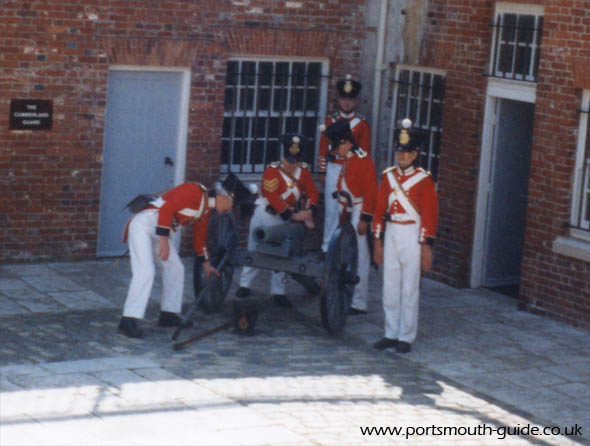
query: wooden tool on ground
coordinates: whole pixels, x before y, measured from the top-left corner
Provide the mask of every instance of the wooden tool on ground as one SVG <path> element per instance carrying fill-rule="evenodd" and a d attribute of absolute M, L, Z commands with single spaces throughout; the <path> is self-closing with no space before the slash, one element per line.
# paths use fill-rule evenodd
<path fill-rule="evenodd" d="M 222 331 L 234 326 L 233 332 L 236 334 L 250 336 L 254 334 L 254 328 L 258 317 L 259 309 L 255 303 L 249 302 L 240 302 L 234 301 L 234 308 L 233 306 L 234 317 L 229 321 L 217 327 L 208 330 L 181 342 L 177 342 L 173 344 L 173 349 L 177 351 L 182 349 L 186 345 L 196 342 L 215 333 Z"/>

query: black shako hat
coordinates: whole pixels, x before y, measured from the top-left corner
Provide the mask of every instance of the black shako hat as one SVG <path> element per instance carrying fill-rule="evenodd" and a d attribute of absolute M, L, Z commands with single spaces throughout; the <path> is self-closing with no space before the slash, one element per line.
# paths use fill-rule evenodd
<path fill-rule="evenodd" d="M 233 198 L 235 203 L 239 203 L 250 198 L 251 194 L 252 194 L 249 188 L 231 171 L 228 176 L 221 183 L 221 188 L 229 195 Z"/>
<path fill-rule="evenodd" d="M 254 210 L 254 203 L 257 197 L 257 189 L 255 185 L 251 184 L 247 186 L 231 171 L 228 176 L 220 183 L 218 183 L 220 189 L 233 198 L 234 204 L 238 206 L 240 212 L 240 216 L 243 218 L 249 217 Z"/>
<path fill-rule="evenodd" d="M 332 148 L 336 148 L 343 140 L 349 141 L 355 143 L 354 137 L 348 120 L 344 119 L 340 119 L 326 127 L 322 125 L 320 129 L 331 143 Z"/>
<path fill-rule="evenodd" d="M 288 162 L 292 163 L 297 162 L 302 160 L 303 154 L 303 144 L 306 138 L 299 134 L 286 134 L 281 138 L 281 142 L 283 146 L 282 155 Z"/>
<path fill-rule="evenodd" d="M 345 78 L 338 81 L 336 85 L 337 90 L 340 97 L 356 98 L 360 92 L 362 87 L 361 83 L 357 81 L 352 79 L 352 77 L 349 73 Z"/>
<path fill-rule="evenodd" d="M 394 151 L 403 152 L 409 152 L 418 151 L 423 139 L 423 135 L 416 129 L 412 128 L 412 122 L 409 118 L 402 119 L 402 128 L 399 128 L 394 131 Z"/>

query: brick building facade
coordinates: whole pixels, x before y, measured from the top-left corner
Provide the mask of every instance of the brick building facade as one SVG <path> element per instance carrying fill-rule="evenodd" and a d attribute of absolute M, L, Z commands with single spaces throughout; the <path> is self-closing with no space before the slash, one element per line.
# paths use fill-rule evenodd
<path fill-rule="evenodd" d="M 444 126 L 439 170 L 440 215 L 439 238 L 435 276 L 454 285 L 471 286 L 485 285 L 486 232 L 492 219 L 489 213 L 493 202 L 494 180 L 503 181 L 501 172 L 494 171 L 503 130 L 499 110 L 500 102 L 528 103 L 534 106 L 515 109 L 531 113 L 530 148 L 524 203 L 524 222 L 519 298 L 528 309 L 584 327 L 590 327 L 590 296 L 589 169 L 588 112 L 590 45 L 590 5 L 587 1 L 547 0 L 509 2 L 432 0 L 424 12 L 422 45 L 417 65 L 443 69 L 446 75 L 446 89 L 443 120 Z M 514 58 L 502 68 L 503 49 L 510 41 L 517 48 L 525 48 L 522 53 L 506 51 Z M 527 60 L 527 50 L 532 51 L 532 60 Z M 515 152 L 521 146 L 506 146 Z M 518 57 L 526 59 L 519 68 Z M 509 30 L 513 23 L 517 30 Z"/>
<path fill-rule="evenodd" d="M 478 0 L 352 1 L 345 0 L 291 1 L 254 0 L 209 2 L 188 0 L 79 2 L 72 0 L 20 2 L 8 0 L 0 12 L 0 171 L 4 198 L 0 204 L 0 261 L 95 257 L 100 250 L 99 223 L 105 201 L 104 174 L 110 130 L 107 113 L 109 90 L 119 72 L 138 70 L 176 70 L 186 77 L 185 122 L 180 128 L 179 149 L 172 158 L 175 182 L 200 179 L 210 183 L 222 172 L 236 169 L 246 178 L 257 178 L 273 151 L 272 122 L 305 127 L 313 138 L 314 125 L 333 109 L 334 80 L 349 72 L 361 77 L 364 85 L 361 111 L 368 113 L 376 95 L 381 111 L 373 123 L 377 130 L 374 150 L 376 165 L 383 167 L 391 162 L 391 131 L 406 114 L 428 133 L 430 143 L 420 162 L 436 175 L 440 200 L 440 221 L 432 277 L 456 286 L 517 286 L 520 300 L 528 309 L 584 327 L 590 327 L 590 263 L 589 142 L 590 78 L 586 68 L 590 59 L 590 8 L 587 0 L 546 0 L 507 2 Z M 52 130 L 9 130 L 10 105 L 15 99 L 52 100 Z M 384 16 L 386 33 L 382 90 L 372 93 L 378 23 Z M 258 157 L 256 123 L 265 122 L 263 155 Z M 263 105 L 268 93 L 267 103 L 286 98 L 313 106 Z M 282 66 L 287 70 L 288 86 L 277 81 Z M 263 79 L 266 68 L 278 75 L 267 85 Z M 253 69 L 258 79 L 249 84 L 243 74 Z M 377 13 L 385 1 L 387 15 Z M 260 122 L 259 107 L 268 112 Z M 305 74 L 297 84 L 300 68 Z M 287 96 L 276 93 L 280 86 Z"/>
<path fill-rule="evenodd" d="M 187 105 L 185 149 L 181 154 L 186 168 L 175 174 L 175 182 L 200 180 L 210 184 L 220 175 L 220 142 L 223 131 L 228 63 L 229 58 L 250 57 L 257 61 L 270 59 L 284 61 L 292 67 L 299 61 L 319 61 L 323 64 L 320 82 L 322 90 L 315 103 L 317 116 L 326 115 L 326 100 L 334 100 L 331 80 L 359 70 L 361 42 L 366 33 L 361 5 L 353 1 L 201 1 L 183 0 L 162 2 L 144 1 L 46 1 L 29 2 L 5 1 L 0 12 L 0 84 L 0 163 L 3 198 L 0 210 L 2 231 L 0 258 L 5 261 L 40 259 L 92 257 L 96 255 L 100 215 L 107 86 L 112 69 L 153 70 L 180 68 L 190 77 Z M 9 110 L 13 99 L 50 100 L 53 107 L 52 130 L 9 130 Z M 112 197 L 102 197 L 103 203 Z"/>

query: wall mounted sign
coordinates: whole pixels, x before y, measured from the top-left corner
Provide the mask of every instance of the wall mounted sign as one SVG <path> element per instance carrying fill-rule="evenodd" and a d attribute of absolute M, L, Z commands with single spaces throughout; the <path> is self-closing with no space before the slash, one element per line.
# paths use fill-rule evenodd
<path fill-rule="evenodd" d="M 12 130 L 50 130 L 52 127 L 52 100 L 46 100 L 18 99 L 12 99 L 10 103 L 10 111 L 9 128 Z"/>

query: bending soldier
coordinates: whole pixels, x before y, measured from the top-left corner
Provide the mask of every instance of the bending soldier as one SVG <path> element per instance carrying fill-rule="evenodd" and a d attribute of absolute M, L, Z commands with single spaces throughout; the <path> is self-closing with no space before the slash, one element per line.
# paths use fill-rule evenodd
<path fill-rule="evenodd" d="M 329 241 L 338 225 L 339 205 L 333 194 L 337 189 L 337 181 L 339 173 L 344 161 L 336 152 L 335 147 L 331 147 L 328 139 L 323 134 L 320 141 L 318 165 L 320 173 L 325 172 L 324 188 L 325 200 L 325 212 L 322 251 L 327 252 Z M 339 120 L 344 120 L 348 122 L 357 145 L 369 156 L 370 152 L 370 126 L 364 117 L 355 111 L 357 104 L 357 99 L 362 86 L 360 82 L 354 80 L 348 75 L 337 83 L 339 111 L 326 119 L 325 126 L 327 127 Z"/>
<path fill-rule="evenodd" d="M 250 223 L 250 232 L 248 242 L 248 249 L 253 251 L 256 247 L 256 242 L 253 235 L 254 228 L 261 226 L 272 226 L 291 221 L 302 221 L 309 227 L 313 227 L 313 220 L 318 202 L 318 191 L 306 164 L 301 161 L 303 153 L 301 147 L 303 137 L 298 135 L 285 135 L 282 142 L 283 148 L 281 161 L 272 163 L 263 172 L 261 196 L 256 202 L 256 208 Z M 286 278 L 284 272 L 272 272 L 271 281 L 271 293 L 276 304 L 288 308 L 292 306 L 285 294 L 285 284 Z M 239 288 L 236 295 L 243 298 L 250 295 L 250 287 L 259 269 L 245 266 L 242 270 Z"/>
<path fill-rule="evenodd" d="M 432 249 L 436 232 L 437 218 L 437 199 L 434 182 L 429 173 L 420 168 L 415 168 L 413 163 L 417 160 L 420 141 L 419 135 L 411 129 L 412 123 L 409 119 L 403 119 L 401 130 L 396 130 L 395 143 L 397 166 L 388 168 L 384 171 L 377 199 L 373 228 L 375 240 L 374 259 L 378 265 L 383 265 L 383 306 L 385 314 L 385 337 L 373 345 L 378 350 L 394 347 L 398 353 L 407 353 L 411 351 L 411 345 L 417 336 L 418 321 L 420 273 L 430 270 L 432 263 Z"/>
<path fill-rule="evenodd" d="M 181 322 L 180 316 L 184 287 L 184 266 L 174 246 L 168 239 L 178 226 L 193 226 L 193 249 L 203 262 L 204 271 L 207 276 L 218 273 L 210 263 L 206 247 L 206 237 L 211 211 L 215 208 L 220 214 L 229 211 L 232 207 L 234 201 L 239 202 L 249 197 L 250 192 L 235 175 L 231 174 L 213 190 L 208 191 L 206 187 L 197 183 L 186 183 L 178 186 L 158 197 L 154 197 L 146 206 L 132 217 L 125 228 L 124 243 L 128 238 L 132 273 L 132 277 L 118 330 L 128 337 L 139 338 L 144 334 L 136 322 L 145 315 L 155 275 L 155 264 L 161 268 L 163 284 L 160 312 L 158 326 L 178 326 Z"/>
<path fill-rule="evenodd" d="M 358 273 L 360 280 L 355 288 L 349 314 L 354 315 L 367 313 L 368 301 L 368 281 L 370 262 L 370 252 L 367 237 L 367 230 L 372 220 L 377 192 L 377 184 L 375 167 L 373 161 L 363 149 L 355 144 L 355 139 L 347 120 L 338 120 L 325 129 L 324 136 L 330 141 L 333 148 L 343 162 L 337 180 L 337 191 L 346 192 L 351 196 L 353 205 L 351 218 L 351 222 L 356 228 L 356 232 L 358 251 Z M 347 212 L 347 204 L 345 199 L 339 195 L 338 201 L 341 213 Z"/>

